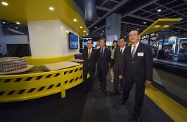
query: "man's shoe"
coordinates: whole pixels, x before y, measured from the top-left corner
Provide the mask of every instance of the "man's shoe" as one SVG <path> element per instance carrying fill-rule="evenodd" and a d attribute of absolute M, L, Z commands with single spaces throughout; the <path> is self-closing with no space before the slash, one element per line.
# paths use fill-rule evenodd
<path fill-rule="evenodd" d="M 106 89 L 103 89 L 103 93 L 106 94 Z"/>
<path fill-rule="evenodd" d="M 121 95 L 121 94 L 118 90 L 117 92 L 113 92 L 113 95 Z"/>
<path fill-rule="evenodd" d="M 120 99 L 122 100 L 118 101 L 118 104 L 121 105 L 125 104 L 126 102 L 126 100 Z"/>
<path fill-rule="evenodd" d="M 137 122 L 141 122 L 141 119 L 140 114 L 135 114 L 135 121 Z"/>

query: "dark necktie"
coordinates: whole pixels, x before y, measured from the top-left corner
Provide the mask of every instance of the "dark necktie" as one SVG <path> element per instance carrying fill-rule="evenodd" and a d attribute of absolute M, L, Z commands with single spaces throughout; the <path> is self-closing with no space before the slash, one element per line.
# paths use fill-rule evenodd
<path fill-rule="evenodd" d="M 88 59 L 90 59 L 91 53 L 90 48 L 88 51 Z"/>
<path fill-rule="evenodd" d="M 133 46 L 133 49 L 131 53 L 132 58 L 134 58 L 134 56 L 136 49 L 135 51 L 136 47 L 137 46 Z"/>
<path fill-rule="evenodd" d="M 104 52 L 104 50 L 105 49 L 101 48 L 101 56 L 103 56 Z"/>
<path fill-rule="evenodd" d="M 120 54 L 122 54 L 122 48 L 120 51 Z"/>

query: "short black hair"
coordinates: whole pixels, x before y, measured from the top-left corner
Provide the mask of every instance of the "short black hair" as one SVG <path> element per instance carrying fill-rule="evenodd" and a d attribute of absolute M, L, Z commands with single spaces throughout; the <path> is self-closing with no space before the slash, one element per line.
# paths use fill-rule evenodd
<path fill-rule="evenodd" d="M 91 41 L 92 45 L 93 44 L 93 40 L 89 40 L 86 42 Z"/>
<path fill-rule="evenodd" d="M 183 43 L 182 46 L 184 45 L 187 46 L 187 43 Z"/>
<path fill-rule="evenodd" d="M 119 40 L 122 39 L 126 42 L 125 38 L 124 37 L 120 37 Z"/>
<path fill-rule="evenodd" d="M 171 44 L 167 45 L 173 47 L 173 45 Z"/>
<path fill-rule="evenodd" d="M 138 34 L 139 36 L 140 32 L 138 30 L 134 29 L 130 30 L 128 34 L 132 31 L 136 31 Z"/>
<path fill-rule="evenodd" d="M 101 39 L 102 41 L 103 39 L 106 44 L 106 39 L 105 38 L 100 38 L 99 41 L 100 43 Z"/>

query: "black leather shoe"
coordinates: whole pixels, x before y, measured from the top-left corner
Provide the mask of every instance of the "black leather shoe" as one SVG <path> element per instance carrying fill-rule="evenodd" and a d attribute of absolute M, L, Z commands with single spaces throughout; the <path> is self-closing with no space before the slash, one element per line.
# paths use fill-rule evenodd
<path fill-rule="evenodd" d="M 106 89 L 103 89 L 103 93 L 106 94 Z"/>
<path fill-rule="evenodd" d="M 117 92 L 113 92 L 113 95 L 121 95 L 121 94 L 118 90 Z"/>
<path fill-rule="evenodd" d="M 123 105 L 127 102 L 125 100 L 121 99 L 122 100 L 118 101 L 119 106 L 120 105 Z"/>
<path fill-rule="evenodd" d="M 135 114 L 135 121 L 137 122 L 141 122 L 141 119 L 140 114 Z"/>
<path fill-rule="evenodd" d="M 98 90 L 101 90 L 101 87 L 99 85 Z"/>

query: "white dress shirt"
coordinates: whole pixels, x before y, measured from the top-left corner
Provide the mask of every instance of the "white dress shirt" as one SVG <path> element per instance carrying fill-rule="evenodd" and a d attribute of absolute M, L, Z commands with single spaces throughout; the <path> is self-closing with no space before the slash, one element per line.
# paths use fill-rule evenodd
<path fill-rule="evenodd" d="M 120 46 L 120 53 L 122 50 L 122 54 L 124 51 L 126 46 L 125 45 L 122 49 Z"/>

